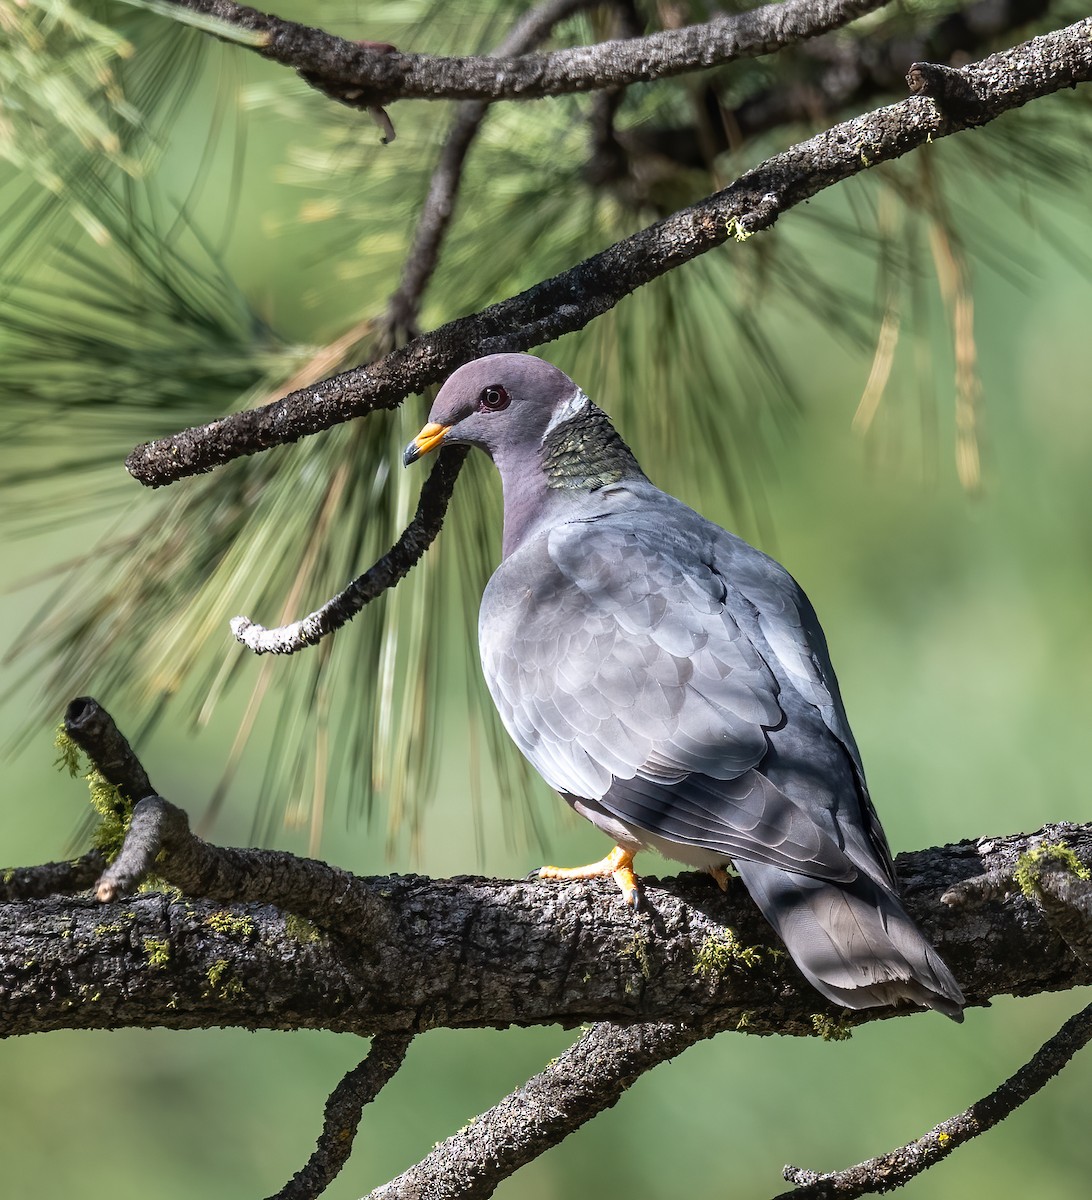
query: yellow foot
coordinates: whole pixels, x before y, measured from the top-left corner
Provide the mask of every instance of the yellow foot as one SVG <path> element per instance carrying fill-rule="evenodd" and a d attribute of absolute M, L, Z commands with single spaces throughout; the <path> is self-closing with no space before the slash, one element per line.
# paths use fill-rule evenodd
<path fill-rule="evenodd" d="M 617 845 L 612 852 L 597 862 L 584 866 L 572 868 L 560 868 L 552 866 L 543 866 L 537 873 L 539 878 L 566 880 L 590 879 L 611 876 L 620 888 L 625 904 L 630 908 L 638 908 L 639 900 L 638 880 L 633 869 L 633 853 Z"/>
<path fill-rule="evenodd" d="M 708 872 L 715 881 L 722 892 L 727 892 L 729 885 L 729 876 L 727 870 L 723 867 L 708 867 Z"/>

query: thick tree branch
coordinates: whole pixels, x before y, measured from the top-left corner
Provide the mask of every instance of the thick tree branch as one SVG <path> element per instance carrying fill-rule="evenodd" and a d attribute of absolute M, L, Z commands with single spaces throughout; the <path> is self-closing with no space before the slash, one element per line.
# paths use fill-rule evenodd
<path fill-rule="evenodd" d="M 249 410 L 135 448 L 125 466 L 139 482 L 156 487 L 211 469 L 238 457 L 292 441 L 378 409 L 396 407 L 405 396 L 439 380 L 466 361 L 483 354 L 528 349 L 584 327 L 637 288 L 734 237 L 743 238 L 774 224 L 780 214 L 836 183 L 964 128 L 928 98 L 916 96 L 838 125 L 766 161 L 721 192 L 652 225 L 557 276 L 480 313 L 456 320 L 367 366 L 343 374 L 258 409 Z M 1092 17 L 1057 32 L 1029 41 L 959 71 L 980 100 L 979 125 L 1037 98 L 1092 78 Z"/>
<path fill-rule="evenodd" d="M 419 1163 L 370 1194 L 367 1200 L 403 1200 L 407 1197 L 426 1196 L 431 1200 L 482 1200 L 492 1195 L 500 1183 L 603 1111 L 613 1106 L 642 1074 L 716 1032 L 712 1026 L 692 1027 L 662 1023 L 621 1026 L 603 1023 L 592 1028 L 542 1072 L 440 1144 Z"/>
<path fill-rule="evenodd" d="M 846 1025 L 895 1014 L 890 1010 L 850 1013 L 827 1005 L 803 982 L 786 956 L 768 950 L 768 929 L 738 883 L 723 895 L 705 875 L 646 882 L 646 910 L 634 916 L 611 885 L 401 877 L 367 879 L 283 852 L 213 847 L 191 834 L 183 812 L 153 794 L 137 803 L 127 844 L 100 882 L 99 895 L 117 895 L 149 869 L 181 891 L 181 898 L 152 894 L 104 903 L 82 898 L 29 899 L 0 905 L 0 1036 L 58 1028 L 118 1028 L 123 1026 L 321 1028 L 370 1034 L 424 1029 L 608 1021 L 620 1024 L 667 1023 L 812 1034 L 818 1018 Z M 939 898 L 984 875 L 1011 877 L 1029 847 L 1064 841 L 1080 863 L 1092 861 L 1092 826 L 1055 826 L 1036 835 L 984 840 L 899 857 L 906 904 L 937 945 L 975 1004 L 999 993 L 1027 994 L 1092 982 L 1092 966 L 1074 955 L 1033 901 L 1019 893 L 958 908 L 939 906 Z M 65 724 L 112 783 L 127 778 L 138 793 L 147 777 L 104 710 L 87 699 L 71 704 Z M 40 896 L 38 881 L 25 872 L 29 895 Z M 19 873 L 3 874 L 9 897 Z"/>
<path fill-rule="evenodd" d="M 385 52 L 224 0 L 167 0 L 171 3 L 265 37 L 256 52 L 302 73 L 309 82 L 337 100 L 359 107 L 381 107 L 399 99 L 523 100 L 656 80 L 774 51 L 820 35 L 882 5 L 887 0 L 787 0 L 742 13 L 719 16 L 706 23 L 658 32 L 636 40 L 613 41 L 544 54 L 513 57 L 480 56 L 460 58 Z"/>
<path fill-rule="evenodd" d="M 850 1200 L 863 1195 L 886 1192 L 902 1186 L 974 1138 L 996 1126 L 1040 1090 L 1065 1067 L 1072 1057 L 1092 1039 L 1092 1004 L 1069 1019 L 1056 1034 L 1043 1045 L 1030 1060 L 989 1095 L 956 1116 L 942 1122 L 924 1136 L 891 1152 L 838 1172 L 819 1174 L 791 1166 L 784 1169 L 785 1178 L 799 1186 L 776 1196 L 775 1200 Z"/>
<path fill-rule="evenodd" d="M 96 889 L 106 903 L 63 897 L 0 903 L 0 1036 L 62 1028 L 174 1027 L 319 1028 L 376 1035 L 371 1055 L 331 1095 L 318 1148 L 277 1199 L 315 1198 L 344 1163 L 362 1108 L 397 1070 L 413 1032 L 429 1028 L 602 1021 L 556 1062 L 374 1196 L 487 1197 L 499 1181 L 613 1103 L 642 1073 L 697 1041 L 726 1029 L 812 1035 L 894 1015 L 898 1010 L 846 1011 L 819 1000 L 783 953 L 766 946 L 768 930 L 737 884 L 725 896 L 703 875 L 645 884 L 646 909 L 633 915 L 612 886 L 478 880 L 365 879 L 284 853 L 216 848 L 192 835 L 183 812 L 151 792 L 136 802 L 125 844 Z M 1087 952 L 1092 826 L 1066 825 L 1032 836 L 981 840 L 898 858 L 907 905 L 959 976 L 972 1004 L 1002 992 L 1022 994 L 1092 982 L 1092 955 Z M 1088 1009 L 996 1093 L 912 1146 L 834 1177 L 793 1174 L 817 1195 L 859 1195 L 912 1175 L 999 1120 L 1041 1086 L 1092 1033 Z M 69 705 L 64 725 L 103 776 L 129 799 L 151 788 L 147 774 L 107 713 L 86 697 Z M 112 900 L 154 870 L 180 892 Z M 6 872 L 6 894 L 41 895 L 40 880 L 31 872 Z"/>

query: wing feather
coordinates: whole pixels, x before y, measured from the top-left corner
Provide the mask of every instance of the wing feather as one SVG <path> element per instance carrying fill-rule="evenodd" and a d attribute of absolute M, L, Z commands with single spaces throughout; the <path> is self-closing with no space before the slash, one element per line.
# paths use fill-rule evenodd
<path fill-rule="evenodd" d="M 483 597 L 479 634 L 484 673 L 503 722 L 516 743 L 550 785 L 567 795 L 591 802 L 624 824 L 666 840 L 835 880 L 856 876 L 835 820 L 823 820 L 761 772 L 772 734 L 786 722 L 780 692 L 787 685 L 817 711 L 859 768 L 859 759 L 827 667 L 826 649 L 797 607 L 799 590 L 784 571 L 771 582 L 754 560 L 739 558 L 744 544 L 666 496 L 655 505 L 634 505 L 615 515 L 561 524 L 526 542 L 499 567 Z M 829 798 L 820 805 L 820 816 L 836 807 Z"/>

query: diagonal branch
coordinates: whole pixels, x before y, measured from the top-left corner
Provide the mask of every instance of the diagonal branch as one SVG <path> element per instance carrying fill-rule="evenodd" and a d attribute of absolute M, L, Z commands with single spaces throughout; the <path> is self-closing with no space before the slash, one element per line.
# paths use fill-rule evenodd
<path fill-rule="evenodd" d="M 373 1101 L 402 1065 L 412 1039 L 411 1034 L 395 1033 L 376 1035 L 364 1061 L 345 1075 L 329 1097 L 325 1106 L 323 1128 L 314 1151 L 308 1161 L 270 1200 L 316 1200 L 340 1172 L 350 1155 L 364 1107 Z"/>
<path fill-rule="evenodd" d="M 865 1195 L 889 1191 L 904 1185 L 969 1141 L 997 1125 L 1039 1091 L 1066 1066 L 1070 1059 L 1092 1039 L 1092 1004 L 1066 1020 L 1062 1028 L 1040 1048 L 1030 1060 L 989 1095 L 959 1114 L 940 1123 L 924 1136 L 895 1150 L 844 1170 L 821 1175 L 792 1166 L 784 1168 L 785 1179 L 799 1186 L 776 1196 L 775 1200 L 848 1200 Z"/>
<path fill-rule="evenodd" d="M 236 639 L 256 653 L 289 654 L 319 642 L 322 638 L 342 627 L 374 599 L 397 584 L 418 562 L 439 532 L 460 470 L 465 460 L 468 447 L 451 447 L 443 452 L 422 488 L 415 515 L 394 546 L 371 567 L 335 596 L 309 615 L 288 625 L 269 630 L 244 616 L 235 617 L 230 623 Z"/>
<path fill-rule="evenodd" d="M 492 1195 L 500 1183 L 600 1113 L 613 1106 L 641 1075 L 718 1031 L 713 1023 L 698 1027 L 661 1023 L 621 1026 L 602 1022 L 591 1029 L 547 1068 L 433 1149 L 424 1159 L 388 1183 L 374 1190 L 366 1200 L 399 1200 L 411 1196 L 428 1196 L 430 1200 L 482 1200 Z"/>
<path fill-rule="evenodd" d="M 837 28 L 880 6 L 887 0 L 786 0 L 741 13 L 716 17 L 707 23 L 658 32 L 639 39 L 612 41 L 539 55 L 449 57 L 409 54 L 380 50 L 224 0 L 166 0 L 171 4 L 212 17 L 264 38 L 255 48 L 262 56 L 295 69 L 331 97 L 358 107 L 377 107 L 408 98 L 479 100 L 530 99 L 650 81 L 770 53 Z"/>
<path fill-rule="evenodd" d="M 214 468 L 235 458 L 299 439 L 380 408 L 395 408 L 405 396 L 441 379 L 462 363 L 483 354 L 528 349 L 582 328 L 639 287 L 733 238 L 742 239 L 773 225 L 781 213 L 841 181 L 967 127 L 930 98 L 916 96 L 840 124 L 762 163 L 724 190 L 647 227 L 572 268 L 482 312 L 451 322 L 375 362 L 292 394 L 260 409 L 247 410 L 133 449 L 125 464 L 143 485 L 161 486 Z M 1092 79 L 1092 17 L 1023 44 L 959 70 L 979 101 L 975 122 L 978 126 L 1040 97 Z"/>

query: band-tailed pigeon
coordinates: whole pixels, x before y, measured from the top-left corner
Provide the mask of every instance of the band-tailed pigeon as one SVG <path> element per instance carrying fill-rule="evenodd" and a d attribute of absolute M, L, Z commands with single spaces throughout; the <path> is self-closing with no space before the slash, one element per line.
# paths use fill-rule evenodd
<path fill-rule="evenodd" d="M 428 423 L 404 453 L 406 466 L 441 444 L 472 444 L 487 451 L 501 474 L 504 499 L 503 560 L 484 590 L 478 636 L 485 679 L 503 722 L 523 754 L 572 807 L 617 843 L 610 856 L 586 868 L 542 868 L 544 878 L 615 877 L 631 905 L 637 897 L 632 857 L 645 847 L 712 874 L 724 887 L 730 862 L 808 980 L 825 996 L 851 1009 L 913 1001 L 961 1020 L 964 998 L 953 976 L 905 911 L 898 897 L 891 855 L 870 797 L 820 625 L 806 596 L 781 565 L 652 485 L 603 412 L 559 369 L 530 355 L 500 354 L 470 362 L 451 375 L 437 396 Z"/>

